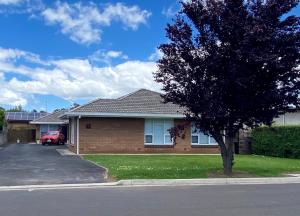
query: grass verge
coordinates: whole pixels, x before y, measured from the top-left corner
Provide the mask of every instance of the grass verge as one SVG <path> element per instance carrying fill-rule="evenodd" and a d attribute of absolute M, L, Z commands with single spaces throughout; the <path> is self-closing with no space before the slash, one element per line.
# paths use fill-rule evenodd
<path fill-rule="evenodd" d="M 219 173 L 222 169 L 221 156 L 189 155 L 85 155 L 83 159 L 90 160 L 109 169 L 109 176 L 117 180 L 124 179 L 175 179 L 198 178 L 204 178 L 211 177 L 211 173 Z M 263 177 L 272 177 L 281 176 L 285 173 L 291 173 L 300 172 L 300 159 L 289 159 L 250 155 L 241 155 L 235 157 L 234 172 L 239 172 L 246 173 L 252 176 Z"/>

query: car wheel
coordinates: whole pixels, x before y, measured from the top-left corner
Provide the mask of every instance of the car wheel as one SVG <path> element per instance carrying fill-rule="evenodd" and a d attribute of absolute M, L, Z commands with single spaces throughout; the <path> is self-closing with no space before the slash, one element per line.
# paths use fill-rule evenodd
<path fill-rule="evenodd" d="M 42 145 L 44 146 L 45 144 L 43 141 Z"/>

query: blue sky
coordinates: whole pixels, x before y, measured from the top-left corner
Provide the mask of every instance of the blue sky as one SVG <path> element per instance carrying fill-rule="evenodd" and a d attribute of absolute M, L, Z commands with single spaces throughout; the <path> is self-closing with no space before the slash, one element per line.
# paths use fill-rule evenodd
<path fill-rule="evenodd" d="M 166 41 L 164 28 L 178 9 L 178 4 L 176 0 L 161 0 L 157 1 L 143 0 L 113 0 L 109 1 L 99 0 L 88 1 L 66 0 L 55 1 L 37 0 L 0 0 L 0 25 L 2 29 L 0 36 L 0 106 L 8 108 L 20 104 L 28 110 L 34 109 L 51 111 L 57 108 L 69 108 L 73 102 L 82 104 L 97 97 L 117 97 L 140 88 L 159 90 L 160 86 L 153 81 L 152 72 L 156 70 L 155 61 L 159 56 L 156 47 L 161 43 Z M 292 13 L 299 14 L 300 10 L 296 8 Z"/>

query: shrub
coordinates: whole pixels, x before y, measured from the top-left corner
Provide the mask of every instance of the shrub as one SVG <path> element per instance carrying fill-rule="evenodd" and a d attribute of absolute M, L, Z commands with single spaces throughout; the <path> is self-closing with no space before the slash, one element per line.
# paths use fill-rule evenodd
<path fill-rule="evenodd" d="M 262 155 L 279 157 L 288 158 L 300 158 L 300 126 L 276 126 L 272 127 L 262 127 L 252 130 L 252 150 L 254 154 Z"/>

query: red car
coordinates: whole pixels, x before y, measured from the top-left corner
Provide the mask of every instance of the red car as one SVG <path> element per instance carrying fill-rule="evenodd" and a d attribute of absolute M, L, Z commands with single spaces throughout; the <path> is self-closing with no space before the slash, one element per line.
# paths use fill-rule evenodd
<path fill-rule="evenodd" d="M 64 145 L 65 141 L 65 136 L 59 131 L 49 131 L 44 135 L 43 135 L 41 139 L 42 143 L 42 145 L 49 144 L 59 144 Z"/>

